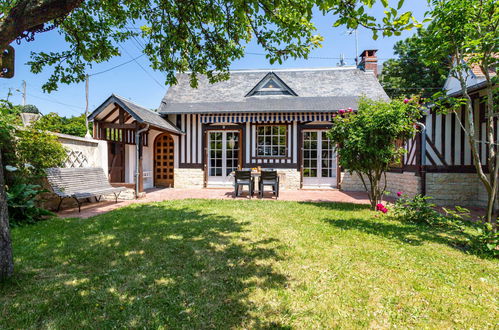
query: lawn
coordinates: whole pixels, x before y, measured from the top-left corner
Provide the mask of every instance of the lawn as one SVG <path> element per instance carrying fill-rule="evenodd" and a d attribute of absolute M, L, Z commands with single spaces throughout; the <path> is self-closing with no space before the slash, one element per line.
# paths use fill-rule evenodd
<path fill-rule="evenodd" d="M 17 275 L 13 280 L 0 286 L 0 328 L 123 328 L 295 328 L 366 327 L 497 328 L 499 324 L 499 262 L 466 253 L 452 244 L 448 233 L 374 216 L 364 205 L 262 201 L 185 200 L 148 204 L 137 204 L 89 219 L 56 219 L 12 230 Z"/>

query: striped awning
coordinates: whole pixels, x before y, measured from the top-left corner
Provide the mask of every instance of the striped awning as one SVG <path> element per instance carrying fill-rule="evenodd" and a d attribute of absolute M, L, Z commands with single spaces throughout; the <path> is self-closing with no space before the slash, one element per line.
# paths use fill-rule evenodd
<path fill-rule="evenodd" d="M 324 122 L 331 121 L 336 114 L 330 113 L 242 113 L 238 114 L 209 114 L 201 115 L 201 123 L 243 123 L 250 122 L 254 123 L 263 122 L 286 122 L 297 121 L 304 122 L 317 121 Z"/>

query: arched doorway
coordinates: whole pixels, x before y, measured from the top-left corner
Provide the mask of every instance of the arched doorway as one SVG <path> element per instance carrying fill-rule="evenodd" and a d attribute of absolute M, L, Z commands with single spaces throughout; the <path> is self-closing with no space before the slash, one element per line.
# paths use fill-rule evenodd
<path fill-rule="evenodd" d="M 154 185 L 158 187 L 174 187 L 174 141 L 170 134 L 164 133 L 156 137 L 154 144 Z"/>

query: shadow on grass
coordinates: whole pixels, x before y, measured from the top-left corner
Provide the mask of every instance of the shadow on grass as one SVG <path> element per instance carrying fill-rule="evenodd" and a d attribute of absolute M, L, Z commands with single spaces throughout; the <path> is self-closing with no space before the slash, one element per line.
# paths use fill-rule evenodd
<path fill-rule="evenodd" d="M 473 250 L 470 249 L 469 242 L 472 236 L 468 233 L 453 227 L 443 225 L 434 227 L 423 224 L 405 223 L 395 219 L 386 218 L 382 220 L 361 218 L 345 219 L 330 218 L 323 220 L 327 223 L 343 230 L 355 230 L 369 234 L 378 236 L 392 240 L 397 240 L 404 243 L 416 246 L 422 245 L 426 242 L 431 242 L 448 245 L 453 248 L 469 253 L 474 254 Z M 373 211 L 373 217 L 377 215 Z"/>
<path fill-rule="evenodd" d="M 32 226 L 32 232 L 24 233 L 26 237 L 15 250 L 18 268 L 15 279 L 0 286 L 0 328 L 48 327 L 63 328 L 76 326 L 99 328 L 124 327 L 155 328 L 163 325 L 170 328 L 229 328 L 253 324 L 262 328 L 283 328 L 279 323 L 262 324 L 251 316 L 252 305 L 247 294 L 255 287 L 284 287 L 287 281 L 285 276 L 273 270 L 271 264 L 280 258 L 278 252 L 279 242 L 273 239 L 254 241 L 243 236 L 245 224 L 233 218 L 185 208 L 172 208 L 159 204 L 148 204 L 121 209 L 87 220 L 59 220 L 61 225 Z"/>

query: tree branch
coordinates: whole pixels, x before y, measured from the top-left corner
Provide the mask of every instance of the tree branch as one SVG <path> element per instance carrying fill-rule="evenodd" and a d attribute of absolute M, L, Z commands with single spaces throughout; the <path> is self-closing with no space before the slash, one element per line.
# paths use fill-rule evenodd
<path fill-rule="evenodd" d="M 12 8 L 0 22 L 0 51 L 2 51 L 11 43 L 24 32 L 35 28 L 42 25 L 47 22 L 56 19 L 65 17 L 73 10 L 82 4 L 83 0 L 48 0 L 44 1 L 26 0 L 21 0 Z"/>

